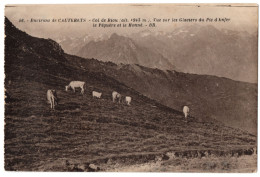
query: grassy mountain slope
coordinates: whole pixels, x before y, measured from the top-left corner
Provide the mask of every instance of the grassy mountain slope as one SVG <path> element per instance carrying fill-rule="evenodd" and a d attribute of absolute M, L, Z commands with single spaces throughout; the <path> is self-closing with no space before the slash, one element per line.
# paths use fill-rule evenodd
<path fill-rule="evenodd" d="M 183 121 L 183 115 L 179 112 L 162 105 L 155 101 L 144 96 L 138 92 L 102 72 L 96 71 L 82 67 L 75 62 L 71 62 L 69 58 L 55 42 L 32 37 L 14 27 L 6 18 L 5 25 L 5 70 L 6 76 L 5 85 L 8 95 L 5 107 L 5 170 L 46 171 L 90 171 L 89 164 L 93 163 L 99 166 L 101 170 L 107 170 L 109 166 L 116 166 L 120 164 L 129 165 L 154 161 L 160 158 L 164 160 L 169 159 L 168 152 L 174 153 L 177 157 L 198 158 L 211 155 L 220 156 L 238 156 L 243 154 L 252 155 L 252 148 L 256 146 L 256 137 L 246 132 L 210 122 L 202 122 L 192 117 L 188 123 Z M 72 80 L 84 80 L 87 84 L 87 91 L 83 97 L 79 92 L 64 92 L 64 86 Z M 134 98 L 131 106 L 111 102 L 111 93 L 114 89 L 125 95 L 129 95 Z M 57 89 L 59 103 L 55 111 L 50 111 L 50 106 L 46 101 L 46 95 L 47 89 Z M 92 99 L 91 90 L 101 91 L 104 95 L 102 99 Z M 108 65 L 115 65 L 110 63 L 101 63 Z"/>
<path fill-rule="evenodd" d="M 118 65 L 105 63 L 94 60 L 87 60 L 73 56 L 66 56 L 67 60 L 71 61 L 74 65 L 91 71 L 102 72 L 112 77 L 143 94 L 150 98 L 154 99 L 161 103 L 177 110 L 181 111 L 183 105 L 188 105 L 191 110 L 191 115 L 196 117 L 205 121 L 209 120 L 219 121 L 229 126 L 242 129 L 254 134 L 258 133 L 257 132 L 257 84 L 253 84 L 242 82 L 234 81 L 230 79 L 213 76 L 203 75 L 187 74 L 174 71 L 164 71 L 157 69 L 153 69 L 137 65 Z"/>

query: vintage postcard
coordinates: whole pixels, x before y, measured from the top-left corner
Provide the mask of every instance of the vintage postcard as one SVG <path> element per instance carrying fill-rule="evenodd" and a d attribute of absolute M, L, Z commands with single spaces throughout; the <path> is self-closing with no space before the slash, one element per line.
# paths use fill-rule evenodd
<path fill-rule="evenodd" d="M 233 172 L 239 173 L 257 172 L 257 99 L 258 39 L 258 4 L 89 4 L 67 5 L 20 5 L 10 4 L 5 6 L 5 111 L 4 166 L 6 171 L 113 172 Z"/>

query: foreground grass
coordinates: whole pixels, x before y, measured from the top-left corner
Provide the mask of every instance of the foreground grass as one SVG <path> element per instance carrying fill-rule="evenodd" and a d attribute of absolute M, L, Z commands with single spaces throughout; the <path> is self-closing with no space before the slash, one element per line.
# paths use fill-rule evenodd
<path fill-rule="evenodd" d="M 140 96 L 133 92 L 130 94 L 134 98 L 131 106 L 114 103 L 111 100 L 111 89 L 99 86 L 97 87 L 104 93 L 104 98 L 100 99 L 93 99 L 89 93 L 92 88 L 87 88 L 88 92 L 83 97 L 80 93 L 65 92 L 62 84 L 53 88 L 58 91 L 59 103 L 55 111 L 50 110 L 49 106 L 46 102 L 46 90 L 50 88 L 49 85 L 36 82 L 19 81 L 13 81 L 13 86 L 8 89 L 10 95 L 12 96 L 13 100 L 6 104 L 5 121 L 5 170 L 34 171 L 88 171 L 87 166 L 92 163 L 100 167 L 101 170 L 107 170 L 114 166 L 131 166 L 131 165 L 148 163 L 169 152 L 177 152 L 176 156 L 181 159 L 202 156 L 207 156 L 208 153 L 220 156 L 231 153 L 233 157 L 237 153 L 241 155 L 246 151 L 256 146 L 256 137 L 240 130 L 219 125 L 212 122 L 202 122 L 192 117 L 187 124 L 183 119 L 183 115 L 177 112 L 165 110 L 153 101 Z M 178 171 L 175 166 L 169 165 L 168 171 Z M 186 171 L 190 171 L 190 169 L 184 169 L 185 165 L 181 170 Z M 193 169 L 202 169 L 205 167 L 201 166 Z"/>
<path fill-rule="evenodd" d="M 176 158 L 164 161 L 158 161 L 147 163 L 136 165 L 126 166 L 122 166 L 119 164 L 112 166 L 107 167 L 106 171 L 129 172 L 209 172 L 226 173 L 233 172 L 245 173 L 256 172 L 257 160 L 257 155 L 250 155 L 252 156 L 229 157 L 208 157 L 188 159 L 186 158 Z"/>

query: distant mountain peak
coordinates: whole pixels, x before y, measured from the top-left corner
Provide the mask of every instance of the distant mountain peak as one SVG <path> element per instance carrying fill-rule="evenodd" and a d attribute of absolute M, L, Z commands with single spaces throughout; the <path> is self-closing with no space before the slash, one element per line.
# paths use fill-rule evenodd
<path fill-rule="evenodd" d="M 156 51 L 150 50 L 147 48 L 136 44 L 133 39 L 113 33 L 109 39 L 97 42 L 90 42 L 81 48 L 77 54 L 79 56 L 87 58 L 96 58 L 103 61 L 111 61 L 115 63 L 134 64 L 138 64 L 153 68 L 157 67 L 161 69 L 174 69 L 175 67 L 169 62 L 167 58 L 164 57 L 160 54 L 156 53 Z"/>

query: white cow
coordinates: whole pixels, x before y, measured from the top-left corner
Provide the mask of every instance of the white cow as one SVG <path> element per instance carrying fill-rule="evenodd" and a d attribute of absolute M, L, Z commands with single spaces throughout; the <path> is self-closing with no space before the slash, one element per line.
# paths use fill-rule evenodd
<path fill-rule="evenodd" d="M 84 94 L 84 90 L 86 89 L 86 83 L 82 81 L 72 81 L 68 84 L 70 85 L 65 86 L 65 89 L 67 92 L 70 87 L 75 93 L 75 88 L 81 88 L 81 94 Z"/>
<path fill-rule="evenodd" d="M 122 102 L 121 101 L 121 96 L 122 98 L 121 94 L 117 93 L 119 92 L 113 91 L 112 94 L 112 99 L 114 103 L 118 98 L 118 103 Z"/>
<path fill-rule="evenodd" d="M 48 101 L 51 105 L 51 109 L 55 109 L 55 105 L 57 105 L 57 95 L 55 90 L 48 90 L 47 93 L 47 99 Z"/>
<path fill-rule="evenodd" d="M 126 104 L 130 106 L 130 105 L 132 98 L 130 96 L 126 96 L 125 99 Z"/>
<path fill-rule="evenodd" d="M 92 93 L 93 98 L 97 97 L 95 98 L 101 98 L 102 93 L 101 93 L 94 91 Z"/>
<path fill-rule="evenodd" d="M 189 113 L 189 107 L 188 106 L 184 106 L 183 108 L 183 112 L 185 117 L 186 120 Z"/>

